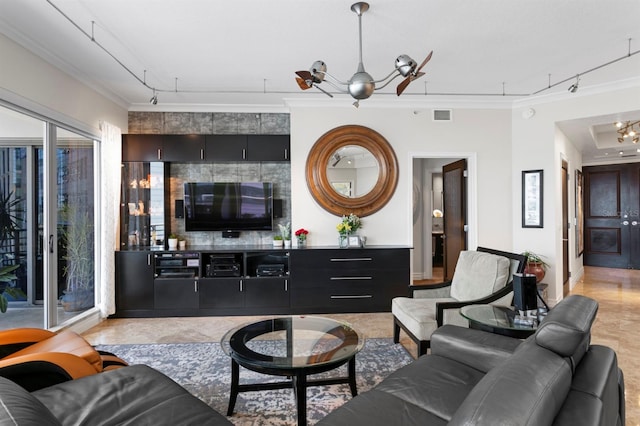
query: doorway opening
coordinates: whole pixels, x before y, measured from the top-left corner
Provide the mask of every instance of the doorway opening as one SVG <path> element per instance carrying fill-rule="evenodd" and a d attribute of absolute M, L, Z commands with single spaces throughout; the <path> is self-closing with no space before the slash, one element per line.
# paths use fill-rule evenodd
<path fill-rule="evenodd" d="M 412 158 L 412 181 L 413 207 L 412 211 L 413 237 L 412 283 L 417 284 L 430 284 L 443 282 L 445 278 L 445 220 L 448 212 L 444 205 L 444 196 L 443 167 L 464 159 L 467 164 L 467 173 L 464 179 L 467 189 L 464 202 L 466 221 L 464 228 L 466 236 L 465 247 L 475 247 L 477 243 L 475 184 L 475 156 L 471 154 L 464 155 L 454 154 L 414 154 Z M 457 260 L 457 256 L 452 260 L 454 265 Z"/>

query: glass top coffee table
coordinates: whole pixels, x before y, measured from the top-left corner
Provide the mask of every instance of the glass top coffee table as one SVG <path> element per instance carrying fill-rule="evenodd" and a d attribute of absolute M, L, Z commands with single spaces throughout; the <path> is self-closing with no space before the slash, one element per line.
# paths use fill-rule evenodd
<path fill-rule="evenodd" d="M 460 314 L 469 321 L 470 328 L 472 328 L 517 338 L 523 339 L 535 333 L 538 324 L 537 319 L 531 324 L 520 324 L 516 319 L 517 313 L 511 308 L 505 306 L 487 305 L 468 305 L 461 308 Z"/>
<path fill-rule="evenodd" d="M 293 388 L 296 399 L 298 425 L 306 425 L 306 387 L 313 386 L 348 383 L 353 397 L 357 395 L 355 372 L 355 355 L 364 347 L 365 338 L 347 323 L 327 318 L 314 316 L 292 316 L 290 317 L 274 318 L 240 326 L 227 332 L 222 339 L 221 344 L 225 353 L 231 357 L 232 365 L 231 390 L 227 415 L 232 416 L 238 393 L 241 392 Z M 289 377 L 289 380 L 279 382 L 244 384 L 239 384 L 239 366 L 261 373 Z M 348 376 L 325 379 L 309 380 L 307 376 L 331 370 L 348 363 Z"/>

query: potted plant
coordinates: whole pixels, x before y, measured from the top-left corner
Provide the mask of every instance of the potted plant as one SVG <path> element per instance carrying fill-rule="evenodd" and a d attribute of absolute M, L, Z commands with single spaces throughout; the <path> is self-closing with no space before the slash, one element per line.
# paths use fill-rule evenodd
<path fill-rule="evenodd" d="M 291 246 L 291 236 L 290 223 L 288 222 L 285 224 L 278 224 L 284 245 L 285 248 L 290 248 Z"/>
<path fill-rule="evenodd" d="M 14 236 L 15 231 L 18 229 L 18 223 L 19 219 L 16 214 L 21 199 L 13 198 L 13 191 L 6 195 L 0 191 L 0 248 L 4 248 L 7 241 L 10 241 Z M 19 263 L 0 267 L 0 312 L 5 313 L 8 307 L 8 301 L 7 296 L 14 298 L 18 298 L 26 296 L 21 289 L 11 285 L 17 278 L 15 271 L 21 266 Z M 1 256 L 5 257 L 4 252 Z"/>
<path fill-rule="evenodd" d="M 168 246 L 169 250 L 176 250 L 178 246 L 178 241 L 179 237 L 178 234 L 174 233 L 171 233 L 168 238 Z"/>
<path fill-rule="evenodd" d="M 541 282 L 545 275 L 548 267 L 548 263 L 544 260 L 542 256 L 535 253 L 531 251 L 525 251 L 520 253 L 526 257 L 526 264 L 524 272 L 526 274 L 532 274 L 536 276 L 536 281 L 537 283 Z"/>
<path fill-rule="evenodd" d="M 282 247 L 283 245 L 283 237 L 280 235 L 274 235 L 273 240 L 273 246 L 276 247 Z"/>
<path fill-rule="evenodd" d="M 94 228 L 93 217 L 89 212 L 80 210 L 75 203 L 66 206 L 61 213 L 63 223 L 60 227 L 61 245 L 63 252 L 62 259 L 67 262 L 62 271 L 66 281 L 66 287 L 60 299 L 64 310 L 68 312 L 80 311 L 92 307 L 94 303 L 94 279 L 95 275 L 94 248 Z"/>

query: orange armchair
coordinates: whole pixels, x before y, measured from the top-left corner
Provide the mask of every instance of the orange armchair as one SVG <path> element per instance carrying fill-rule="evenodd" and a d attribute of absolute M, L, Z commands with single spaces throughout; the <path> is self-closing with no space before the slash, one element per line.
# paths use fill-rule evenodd
<path fill-rule="evenodd" d="M 73 331 L 67 330 L 56 333 L 46 330 L 34 328 L 18 328 L 4 331 L 0 331 L 0 375 L 13 381 L 30 391 L 86 376 L 99 373 L 103 371 L 128 365 L 125 361 L 112 354 L 98 351 L 79 335 Z"/>

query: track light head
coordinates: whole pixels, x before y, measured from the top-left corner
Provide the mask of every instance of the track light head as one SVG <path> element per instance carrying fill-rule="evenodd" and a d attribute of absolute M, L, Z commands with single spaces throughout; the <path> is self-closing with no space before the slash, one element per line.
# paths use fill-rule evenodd
<path fill-rule="evenodd" d="M 151 98 L 149 102 L 154 105 L 156 105 L 158 101 L 157 96 L 155 93 L 154 94 Z"/>
<path fill-rule="evenodd" d="M 579 87 L 579 75 L 577 75 L 576 78 L 576 82 L 569 87 L 568 90 L 571 93 L 576 93 Z"/>

